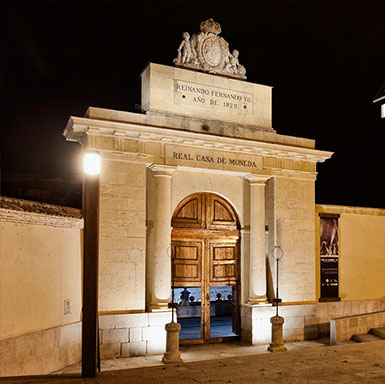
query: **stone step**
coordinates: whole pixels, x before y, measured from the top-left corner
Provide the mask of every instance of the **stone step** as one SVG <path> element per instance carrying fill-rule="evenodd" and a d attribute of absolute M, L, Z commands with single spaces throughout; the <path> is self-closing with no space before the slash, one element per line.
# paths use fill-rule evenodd
<path fill-rule="evenodd" d="M 369 333 L 374 335 L 382 339 L 385 339 L 385 327 L 382 327 L 378 328 L 372 328 L 369 332 Z"/>
<path fill-rule="evenodd" d="M 367 342 L 376 341 L 380 340 L 380 338 L 374 335 L 369 333 L 364 333 L 366 334 L 357 334 L 352 336 L 351 339 L 352 340 L 356 342 Z"/>

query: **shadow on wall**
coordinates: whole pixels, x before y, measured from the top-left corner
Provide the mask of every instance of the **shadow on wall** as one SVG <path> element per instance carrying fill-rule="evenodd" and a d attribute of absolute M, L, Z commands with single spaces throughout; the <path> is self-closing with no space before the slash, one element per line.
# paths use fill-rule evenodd
<path fill-rule="evenodd" d="M 274 286 L 272 274 L 272 270 L 270 265 L 270 261 L 268 257 L 266 257 L 266 274 L 267 294 L 268 300 L 271 304 L 272 303 L 275 296 Z"/>

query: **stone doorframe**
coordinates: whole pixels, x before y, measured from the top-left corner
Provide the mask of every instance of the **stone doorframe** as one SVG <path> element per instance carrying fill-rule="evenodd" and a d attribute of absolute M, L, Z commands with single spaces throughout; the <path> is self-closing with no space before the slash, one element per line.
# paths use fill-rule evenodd
<path fill-rule="evenodd" d="M 178 167 L 152 164 L 148 166 L 153 176 L 152 207 L 153 222 L 147 224 L 147 239 L 148 247 L 146 275 L 147 299 L 147 311 L 167 311 L 170 300 L 171 272 L 171 251 L 170 253 L 172 206 L 171 198 L 172 176 Z M 241 228 L 241 260 L 248 259 L 249 267 L 248 275 L 249 291 L 244 300 L 245 304 L 251 306 L 263 304 L 267 304 L 266 268 L 265 227 L 265 183 L 271 176 L 248 174 L 241 175 L 249 182 L 250 194 L 250 204 L 249 208 L 250 226 Z"/>

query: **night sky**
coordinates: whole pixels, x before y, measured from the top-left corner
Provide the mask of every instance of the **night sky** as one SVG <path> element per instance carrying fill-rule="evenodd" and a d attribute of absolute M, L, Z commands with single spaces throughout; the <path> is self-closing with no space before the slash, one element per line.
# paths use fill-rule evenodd
<path fill-rule="evenodd" d="M 319 173 L 316 188 L 316 202 L 321 203 L 385 208 L 385 123 L 372 101 L 385 78 L 385 1 L 318 0 L 208 1 L 132 1 L 108 2 L 74 1 L 1 1 L 1 150 L 2 194 L 76 206 L 81 205 L 80 145 L 65 141 L 62 132 L 70 115 L 82 116 L 89 106 L 135 112 L 135 104 L 140 104 L 140 74 L 147 62 L 171 65 L 183 32 L 198 33 L 200 22 L 211 17 L 222 25 L 222 37 L 228 41 L 230 48 L 240 50 L 239 62 L 246 67 L 248 81 L 273 86 L 273 127 L 278 133 L 315 139 L 317 148 L 335 152 L 331 160 L 318 166 Z"/>

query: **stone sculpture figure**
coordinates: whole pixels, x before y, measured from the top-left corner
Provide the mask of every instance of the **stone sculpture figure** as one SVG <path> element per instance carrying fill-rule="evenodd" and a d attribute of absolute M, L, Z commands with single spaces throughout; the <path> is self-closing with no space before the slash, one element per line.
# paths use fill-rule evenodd
<path fill-rule="evenodd" d="M 230 54 L 228 42 L 218 35 L 221 33 L 221 25 L 211 18 L 200 23 L 200 33 L 193 34 L 191 38 L 188 32 L 183 32 L 183 39 L 178 48 L 178 55 L 174 62 L 177 66 L 201 70 L 215 74 L 222 74 L 227 76 L 245 79 L 246 70 L 239 62 L 239 53 L 236 49 Z"/>
<path fill-rule="evenodd" d="M 191 60 L 196 57 L 196 54 L 194 49 L 191 45 L 190 38 L 190 36 L 188 32 L 184 32 L 182 35 L 183 39 L 177 51 L 178 51 L 178 56 L 174 61 L 175 64 L 185 64 L 193 61 Z M 182 52 L 183 49 L 183 54 Z"/>
<path fill-rule="evenodd" d="M 239 57 L 239 52 L 238 50 L 234 50 L 233 49 L 232 54 L 229 54 L 228 59 L 227 70 L 229 70 L 229 72 L 234 74 L 245 75 L 246 71 L 244 67 L 245 66 L 240 65 L 238 57 Z"/>

